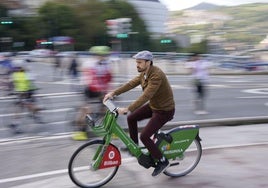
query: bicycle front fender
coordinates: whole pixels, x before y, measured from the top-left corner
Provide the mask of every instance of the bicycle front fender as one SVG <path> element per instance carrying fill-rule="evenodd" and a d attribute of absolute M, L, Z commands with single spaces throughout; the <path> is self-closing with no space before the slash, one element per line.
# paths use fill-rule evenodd
<path fill-rule="evenodd" d="M 96 153 L 93 158 L 94 162 L 92 165 L 93 169 L 98 170 L 96 169 L 110 168 L 108 167 L 120 166 L 121 164 L 121 154 L 118 148 L 114 145 L 110 143 L 108 146 L 103 145 L 98 147 Z M 104 140 L 103 143 L 104 145 Z"/>

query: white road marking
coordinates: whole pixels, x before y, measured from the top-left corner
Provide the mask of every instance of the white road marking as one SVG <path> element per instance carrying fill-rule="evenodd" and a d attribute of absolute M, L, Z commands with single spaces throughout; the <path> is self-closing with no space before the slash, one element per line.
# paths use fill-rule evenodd
<path fill-rule="evenodd" d="M 257 98 L 261 99 L 264 98 L 268 98 L 268 96 L 247 96 L 243 97 L 236 97 L 239 98 L 244 99 L 242 98 L 247 99 L 259 99 Z"/>
<path fill-rule="evenodd" d="M 242 92 L 254 94 L 264 94 L 268 95 L 268 88 L 258 88 L 254 89 L 250 89 L 242 90 Z"/>
<path fill-rule="evenodd" d="M 51 171 L 47 172 L 34 174 L 22 176 L 14 177 L 12 178 L 0 179 L 0 183 L 4 183 L 13 182 L 21 180 L 33 179 L 34 178 L 43 177 L 51 175 L 63 174 L 68 172 L 67 168 L 62 170 Z"/>
<path fill-rule="evenodd" d="M 252 96 L 244 97 L 240 97 L 238 98 L 247 99 L 259 99 L 268 98 L 268 88 L 258 88 L 256 89 L 252 89 L 242 90 L 242 92 L 253 94 L 260 94 L 257 96 Z M 265 106 L 268 106 L 268 103 L 264 103 Z M 264 96 L 265 95 L 267 96 Z"/>
<path fill-rule="evenodd" d="M 234 83 L 244 83 L 251 82 L 253 81 L 243 80 L 228 80 L 225 82 Z"/>
<path fill-rule="evenodd" d="M 42 110 L 42 112 L 47 113 L 63 112 L 69 111 L 73 109 L 74 108 L 62 108 L 60 109 L 45 110 Z M 14 113 L 11 113 L 7 114 L 0 114 L 0 117 L 11 117 L 17 115 Z M 26 115 L 30 113 L 25 112 L 24 113 L 20 113 L 16 114 L 21 116 L 22 115 Z"/>
<path fill-rule="evenodd" d="M 68 132 L 66 133 L 61 133 L 55 134 L 51 136 L 31 136 L 18 138 L 14 138 L 0 139 L 0 145 L 5 145 L 17 143 L 21 143 L 25 142 L 41 140 L 50 140 L 66 138 L 70 138 L 72 133 L 73 132 Z"/>
<path fill-rule="evenodd" d="M 219 84 L 210 84 L 207 86 L 217 88 L 228 88 L 231 86 Z"/>

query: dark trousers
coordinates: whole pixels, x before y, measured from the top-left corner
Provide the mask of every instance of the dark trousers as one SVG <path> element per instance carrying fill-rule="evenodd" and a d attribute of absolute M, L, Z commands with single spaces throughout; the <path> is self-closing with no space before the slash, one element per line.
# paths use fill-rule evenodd
<path fill-rule="evenodd" d="M 195 103 L 196 101 L 196 110 L 205 110 L 205 104 L 204 106 L 205 100 L 204 102 L 206 95 L 206 86 L 204 82 L 204 81 L 196 79 L 195 82 L 195 87 L 196 99 Z"/>
<path fill-rule="evenodd" d="M 130 136 L 133 141 L 138 144 L 138 129 L 137 122 L 146 119 L 151 118 L 147 124 L 142 130 L 140 135 L 140 139 L 145 146 L 150 152 L 153 158 L 158 159 L 159 159 L 163 156 L 161 152 L 157 147 L 151 138 L 151 136 L 155 134 L 164 124 L 172 119 L 173 119 L 174 113 L 175 113 L 175 109 L 168 111 L 162 111 L 152 110 L 149 106 L 149 104 L 147 104 L 131 113 L 127 118 L 129 131 Z"/>

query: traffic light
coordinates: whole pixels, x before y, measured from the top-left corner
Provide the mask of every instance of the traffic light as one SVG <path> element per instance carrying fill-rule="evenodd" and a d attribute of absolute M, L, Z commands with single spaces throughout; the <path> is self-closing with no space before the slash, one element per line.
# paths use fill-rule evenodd
<path fill-rule="evenodd" d="M 127 33 L 131 32 L 131 28 L 132 24 L 131 23 L 132 19 L 130 18 L 119 18 L 117 19 L 119 26 L 119 33 L 125 34 L 129 34 Z"/>
<path fill-rule="evenodd" d="M 163 39 L 159 42 L 163 44 L 169 43 L 172 43 L 172 40 L 170 39 Z"/>
<path fill-rule="evenodd" d="M 128 33 L 131 32 L 131 18 L 117 18 L 119 19 L 114 19 L 106 20 L 106 26 L 108 30 L 107 33 L 111 36 L 118 38 L 128 38 Z"/>
<path fill-rule="evenodd" d="M 109 19 L 111 20 L 106 20 L 107 33 L 111 36 L 116 36 L 118 33 L 119 26 L 118 25 L 118 21 L 115 19 Z"/>

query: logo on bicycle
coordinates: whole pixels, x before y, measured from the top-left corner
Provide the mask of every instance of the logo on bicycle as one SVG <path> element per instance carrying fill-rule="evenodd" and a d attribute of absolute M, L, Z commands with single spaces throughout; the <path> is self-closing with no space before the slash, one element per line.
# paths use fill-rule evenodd
<path fill-rule="evenodd" d="M 162 151 L 170 150 L 170 144 L 168 144 L 163 146 L 162 147 Z"/>
<path fill-rule="evenodd" d="M 121 156 L 119 151 L 115 146 L 111 145 L 109 145 L 103 155 L 103 158 L 101 163 L 99 167 L 99 169 L 107 168 L 115 166 L 119 166 L 121 163 Z"/>
<path fill-rule="evenodd" d="M 113 159 L 115 156 L 115 152 L 114 151 L 110 151 L 108 155 L 109 159 Z"/>

